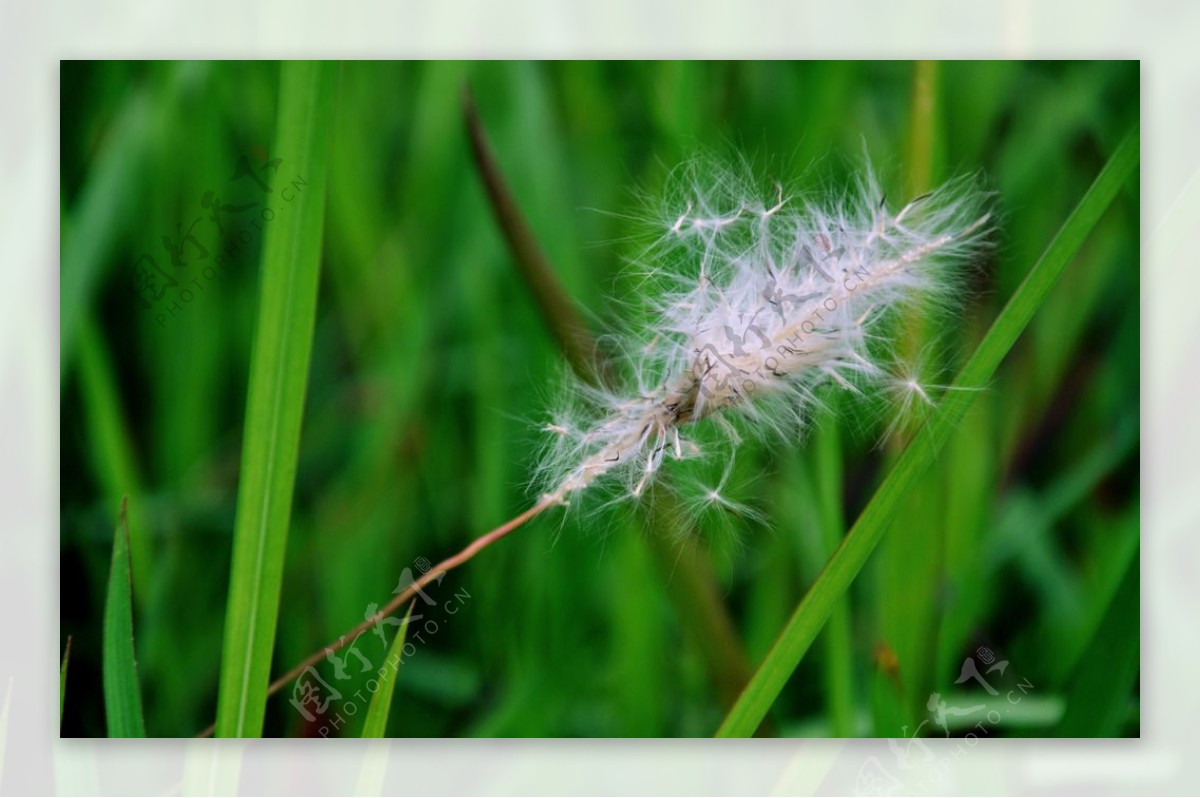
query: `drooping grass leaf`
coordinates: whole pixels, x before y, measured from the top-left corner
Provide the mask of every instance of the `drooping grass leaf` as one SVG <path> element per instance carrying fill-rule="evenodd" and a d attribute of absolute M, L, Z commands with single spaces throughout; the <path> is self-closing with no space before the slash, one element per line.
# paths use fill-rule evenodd
<path fill-rule="evenodd" d="M 408 625 L 412 615 L 413 603 L 410 603 L 401 626 L 390 648 L 384 665 L 380 670 L 378 686 L 371 699 L 361 735 L 364 738 L 380 738 L 385 736 L 392 700 L 401 662 L 403 658 L 403 649 L 406 641 Z"/>
<path fill-rule="evenodd" d="M 251 361 L 230 582 L 220 680 L 216 734 L 220 736 L 260 736 L 262 728 L 277 617 L 313 337 L 323 225 L 330 120 L 333 114 L 335 66 L 327 63 L 288 63 L 282 66 L 274 156 L 281 159 L 272 200 L 276 215 L 265 231 L 258 315 Z"/>
<path fill-rule="evenodd" d="M 122 500 L 119 524 L 115 532 L 103 627 L 103 680 L 108 736 L 117 738 L 146 737 L 134 646 L 132 611 L 132 577 L 130 564 L 128 530 L 126 523 L 126 500 Z"/>
<path fill-rule="evenodd" d="M 1139 132 L 1136 127 L 1128 133 L 992 325 L 942 401 L 936 414 L 914 439 L 881 484 L 855 524 L 798 607 L 737 702 L 717 731 L 718 736 L 748 736 L 754 733 L 839 600 L 856 577 L 895 516 L 895 510 L 922 473 L 927 469 L 974 400 L 974 390 L 986 385 L 1048 293 L 1139 162 Z"/>

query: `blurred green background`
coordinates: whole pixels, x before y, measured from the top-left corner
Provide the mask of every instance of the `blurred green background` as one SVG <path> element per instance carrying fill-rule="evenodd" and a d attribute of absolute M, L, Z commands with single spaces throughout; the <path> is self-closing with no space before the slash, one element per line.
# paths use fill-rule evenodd
<path fill-rule="evenodd" d="M 622 266 L 647 244 L 639 190 L 652 196 L 671 167 L 702 149 L 745 153 L 759 172 L 817 191 L 846 185 L 867 150 L 890 197 L 911 197 L 949 177 L 978 171 L 996 195 L 997 247 L 976 273 L 963 315 L 911 325 L 909 347 L 939 335 L 948 346 L 935 368 L 947 383 L 1138 116 L 1138 63 L 354 63 L 339 66 L 332 140 L 317 322 L 272 674 L 281 673 L 387 601 L 405 569 L 440 560 L 529 505 L 527 480 L 564 361 L 501 236 L 467 144 L 460 95 L 469 82 L 501 170 L 566 289 L 597 331 L 622 312 L 610 300 L 635 288 Z M 101 612 L 120 497 L 129 496 L 136 646 L 149 735 L 191 736 L 214 720 L 262 235 L 254 225 L 264 196 L 256 180 L 291 180 L 288 162 L 272 164 L 279 63 L 62 63 L 61 81 L 61 639 L 73 638 L 62 735 L 102 737 Z M 932 693 L 960 708 L 1000 702 L 1023 681 L 1030 685 L 989 729 L 990 736 L 1138 735 L 1139 187 L 1131 179 L 905 508 L 775 706 L 766 732 L 787 735 L 942 735 L 926 705 Z M 767 526 L 714 517 L 681 531 L 676 519 L 619 512 L 539 519 L 444 578 L 429 609 L 400 675 L 388 733 L 399 736 L 709 736 L 727 707 L 730 672 L 755 666 L 897 453 L 859 413 L 840 421 L 825 419 L 801 447 L 749 445 L 738 454 L 737 496 L 766 513 Z M 692 602 L 675 554 L 680 534 L 697 543 L 701 588 L 718 597 L 735 635 L 721 639 Z M 352 655 L 343 681 L 327 663 L 319 673 L 342 692 L 344 724 L 323 733 L 356 736 L 367 675 Z M 268 703 L 267 736 L 320 735 L 324 720 L 306 721 L 283 693 Z M 1009 666 L 988 676 L 998 698 L 972 680 L 956 685 L 965 658 L 986 662 L 984 647 Z M 382 638 L 366 634 L 357 647 L 377 668 L 384 658 Z M 976 709 L 944 730 L 962 734 L 985 717 Z M 192 231 L 175 267 L 163 237 L 177 244 Z M 132 276 L 156 266 L 157 285 Z"/>

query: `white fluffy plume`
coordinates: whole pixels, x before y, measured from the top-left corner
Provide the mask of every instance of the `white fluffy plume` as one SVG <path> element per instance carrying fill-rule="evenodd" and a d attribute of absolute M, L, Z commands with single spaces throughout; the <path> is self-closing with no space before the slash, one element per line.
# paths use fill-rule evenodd
<path fill-rule="evenodd" d="M 662 236 L 648 256 L 645 325 L 620 341 L 627 357 L 625 383 L 617 388 L 572 384 L 569 400 L 546 428 L 551 438 L 539 469 L 544 501 L 564 503 L 599 481 L 610 481 L 627 496 L 639 497 L 668 461 L 712 454 L 729 460 L 741 438 L 730 416 L 740 415 L 746 428 L 795 440 L 824 385 L 885 396 L 894 383 L 888 319 L 898 309 L 923 299 L 953 300 L 960 291 L 959 267 L 970 262 L 984 241 L 989 216 L 983 210 L 985 196 L 970 179 L 961 179 L 892 209 L 869 172 L 847 196 L 821 204 L 790 197 L 778 183 L 757 192 L 748 180 L 691 165 L 677 172 L 679 206 L 663 215 Z M 698 421 L 723 429 L 728 446 L 700 446 L 689 433 Z"/>

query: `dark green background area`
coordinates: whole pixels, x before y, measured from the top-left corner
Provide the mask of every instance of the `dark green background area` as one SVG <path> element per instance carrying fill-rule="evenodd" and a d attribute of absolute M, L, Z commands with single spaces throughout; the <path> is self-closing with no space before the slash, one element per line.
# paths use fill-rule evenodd
<path fill-rule="evenodd" d="M 340 67 L 334 118 L 318 313 L 273 670 L 280 673 L 387 601 L 406 567 L 441 559 L 526 507 L 544 413 L 562 381 L 563 360 L 499 232 L 471 157 L 459 101 L 468 82 L 510 188 L 571 296 L 598 331 L 638 286 L 623 266 L 646 246 L 644 208 L 672 166 L 700 151 L 744 154 L 758 173 L 818 192 L 847 186 L 867 152 L 894 201 L 953 176 L 977 172 L 995 194 L 996 246 L 975 273 L 961 314 L 928 319 L 920 336 L 941 341 L 935 365 L 943 383 L 968 354 L 1138 115 L 1138 63 L 666 63 L 346 63 Z M 62 735 L 103 736 L 100 621 L 118 504 L 129 495 L 136 641 L 148 734 L 188 737 L 214 718 L 262 237 L 251 221 L 262 205 L 225 216 L 223 237 L 202 205 L 206 192 L 234 205 L 264 202 L 251 180 L 230 180 L 241 157 L 257 167 L 270 160 L 280 71 L 278 63 L 63 63 L 61 79 L 62 369 L 61 418 L 61 639 L 73 638 Z M 975 681 L 956 685 L 964 659 L 986 646 L 1010 664 L 996 686 L 1034 685 L 990 732 L 993 736 L 1138 735 L 1139 190 L 1134 178 L 1118 197 L 902 513 L 774 708 L 770 730 L 779 734 L 904 736 L 924 720 L 930 692 L 963 707 L 992 700 Z M 673 573 L 645 518 L 628 511 L 541 518 L 446 577 L 424 619 L 435 623 L 401 671 L 388 733 L 400 736 L 687 736 L 712 734 L 724 713 L 699 630 L 674 595 Z M 870 414 L 850 409 L 801 443 L 749 442 L 739 451 L 735 492 L 769 518 L 768 526 L 705 517 L 696 531 L 751 666 L 759 662 L 826 558 L 828 526 L 852 522 L 893 458 Z M 130 286 L 130 268 L 146 253 L 191 289 L 144 309 Z M 173 268 L 161 240 L 194 221 L 207 260 Z M 318 735 L 280 695 L 268 703 L 266 735 Z M 354 658 L 346 682 L 320 671 L 349 698 L 367 685 Z M 361 652 L 378 668 L 385 647 L 368 634 Z M 337 734 L 357 735 L 365 701 Z M 265 201 L 275 214 L 289 212 L 281 194 Z"/>

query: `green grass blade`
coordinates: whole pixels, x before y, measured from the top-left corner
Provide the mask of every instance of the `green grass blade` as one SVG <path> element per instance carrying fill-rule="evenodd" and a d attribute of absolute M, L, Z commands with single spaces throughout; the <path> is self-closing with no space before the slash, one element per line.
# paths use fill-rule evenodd
<path fill-rule="evenodd" d="M 1135 127 L 1125 138 L 1011 298 L 954 382 L 954 390 L 949 390 L 927 427 L 922 429 L 885 478 L 855 524 L 793 614 L 748 685 L 717 731 L 717 736 L 749 736 L 754 733 L 836 605 L 855 578 L 888 527 L 902 499 L 929 465 L 973 402 L 975 390 L 986 385 L 1048 293 L 1139 162 L 1139 130 Z"/>
<path fill-rule="evenodd" d="M 361 735 L 364 738 L 381 738 L 385 736 L 394 691 L 399 671 L 399 666 L 403 659 L 403 650 L 406 640 L 408 625 L 412 616 L 413 605 L 411 602 L 401 625 L 391 646 L 378 680 L 378 686 L 371 699 Z"/>
<path fill-rule="evenodd" d="M 126 502 L 122 501 L 120 520 L 115 531 L 110 575 L 107 590 L 103 629 L 103 687 L 109 738 L 146 737 L 134 646 L 132 612 L 132 577 L 130 564 L 128 530 L 126 523 Z"/>
<path fill-rule="evenodd" d="M 68 636 L 66 645 L 60 667 L 60 730 L 65 702 L 65 694 L 67 678 L 67 674 L 71 648 L 72 637 Z"/>
<path fill-rule="evenodd" d="M 322 238 L 330 119 L 333 115 L 335 64 L 290 61 L 282 66 L 276 136 L 272 155 L 283 160 L 275 176 L 275 218 L 266 229 L 257 322 L 251 359 L 239 490 L 221 670 L 216 735 L 226 737 L 261 736 L 275 633 L 313 336 Z"/>

